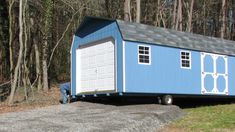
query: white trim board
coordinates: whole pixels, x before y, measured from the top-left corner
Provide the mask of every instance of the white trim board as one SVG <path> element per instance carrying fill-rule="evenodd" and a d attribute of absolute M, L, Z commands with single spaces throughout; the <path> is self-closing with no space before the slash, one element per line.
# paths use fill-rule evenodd
<path fill-rule="evenodd" d="M 123 54 L 122 56 L 123 58 L 123 92 L 126 92 L 126 73 L 125 64 L 126 66 L 125 62 L 126 64 L 125 57 L 125 41 L 122 41 L 123 46 L 122 44 L 123 48 L 123 52 L 122 50 Z"/>

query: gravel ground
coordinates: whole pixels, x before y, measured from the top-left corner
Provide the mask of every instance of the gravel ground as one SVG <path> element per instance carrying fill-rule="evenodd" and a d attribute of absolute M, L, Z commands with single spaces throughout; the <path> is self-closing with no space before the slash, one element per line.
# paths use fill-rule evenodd
<path fill-rule="evenodd" d="M 139 131 L 143 132 L 144 131 L 150 132 L 153 131 L 155 132 L 160 129 L 165 125 L 172 121 L 177 119 L 183 116 L 184 114 L 180 108 L 176 106 L 167 106 L 155 104 L 146 104 L 124 105 L 120 106 L 114 105 L 97 103 L 85 102 L 79 101 L 79 102 L 63 105 L 50 106 L 48 107 L 20 112 L 9 113 L 0 115 L 0 131 L 28 132 L 57 131 L 55 132 L 77 131 L 81 132 L 100 131 L 132 131 L 134 132 Z"/>

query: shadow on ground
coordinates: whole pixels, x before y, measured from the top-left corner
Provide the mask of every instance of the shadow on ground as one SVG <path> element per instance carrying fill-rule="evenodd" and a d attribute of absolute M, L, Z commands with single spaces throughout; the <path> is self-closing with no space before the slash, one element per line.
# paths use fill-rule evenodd
<path fill-rule="evenodd" d="M 121 97 L 103 98 L 99 98 L 97 97 L 95 98 L 93 97 L 89 98 L 81 99 L 80 101 L 96 103 L 111 105 L 118 106 L 132 105 L 153 104 L 158 104 L 158 102 L 157 98 L 151 97 Z M 183 109 L 188 108 L 194 108 L 204 106 L 210 106 L 226 104 L 230 104 L 235 103 L 235 98 L 174 98 L 174 103 L 172 104 L 178 106 Z"/>
<path fill-rule="evenodd" d="M 175 105 L 179 106 L 179 107 L 184 109 L 185 108 L 194 108 L 204 106 L 211 106 L 220 105 L 231 104 L 235 104 L 235 98 L 176 98 L 174 102 Z"/>

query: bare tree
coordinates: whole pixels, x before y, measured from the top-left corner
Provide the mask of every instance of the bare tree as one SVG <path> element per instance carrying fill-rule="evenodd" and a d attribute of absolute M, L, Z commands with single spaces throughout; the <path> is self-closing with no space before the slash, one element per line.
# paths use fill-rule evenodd
<path fill-rule="evenodd" d="M 48 66 L 47 62 L 48 56 L 48 51 L 50 31 L 51 26 L 52 16 L 53 1 L 51 0 L 46 0 L 44 4 L 45 6 L 45 16 L 44 14 L 45 18 L 44 31 L 43 39 L 44 43 L 43 41 L 42 57 L 42 79 L 43 85 L 43 89 L 46 93 L 49 89 L 48 82 Z"/>
<path fill-rule="evenodd" d="M 226 27 L 226 16 L 227 4 L 227 0 L 222 0 L 222 20 L 221 33 L 221 38 L 224 38 L 225 37 Z"/>
<path fill-rule="evenodd" d="M 206 33 L 206 1 L 204 1 L 203 4 L 203 35 L 207 34 Z"/>
<path fill-rule="evenodd" d="M 10 63 L 10 78 L 12 82 L 13 72 L 13 54 L 12 45 L 13 39 L 12 24 L 13 23 L 12 20 L 13 22 L 12 17 L 12 7 L 14 4 L 15 0 L 9 0 L 8 2 L 9 6 L 8 10 L 9 20 L 9 31 L 8 29 L 9 33 L 9 57 L 10 61 L 9 59 Z"/>
<path fill-rule="evenodd" d="M 34 47 L 35 55 L 35 63 L 36 67 L 35 65 L 36 70 L 36 74 L 37 84 L 37 88 L 39 92 L 42 88 L 41 75 L 41 71 L 40 58 L 40 54 L 38 46 L 38 43 L 35 41 L 37 41 L 36 38 L 33 38 Z"/>
<path fill-rule="evenodd" d="M 161 26 L 161 21 L 159 17 L 160 17 L 160 0 L 157 0 L 157 6 L 156 13 L 156 17 L 155 26 Z"/>
<path fill-rule="evenodd" d="M 58 46 L 64 37 L 66 33 L 69 29 L 70 25 L 71 25 L 76 14 L 84 8 L 81 8 L 78 10 L 73 14 L 71 19 L 67 25 L 64 31 L 59 39 L 56 43 L 56 44 L 53 49 L 49 59 L 48 67 L 49 69 L 53 56 L 55 51 Z"/>
<path fill-rule="evenodd" d="M 176 27 L 176 14 L 177 10 L 176 12 L 177 4 L 177 0 L 174 0 L 174 4 L 173 13 L 172 24 L 172 28 L 175 29 Z"/>
<path fill-rule="evenodd" d="M 43 83 L 43 89 L 46 93 L 49 89 L 48 84 L 48 73 L 47 60 L 47 56 L 48 52 L 47 54 L 48 50 L 48 42 L 46 39 L 43 44 L 43 49 L 42 56 L 43 54 L 42 59 L 42 69 L 43 79 L 42 77 L 43 81 L 42 79 Z M 47 38 L 46 36 L 45 38 Z"/>
<path fill-rule="evenodd" d="M 178 0 L 178 6 L 177 15 L 176 26 L 176 30 L 182 31 L 182 1 L 180 0 Z"/>
<path fill-rule="evenodd" d="M 136 22 L 139 23 L 140 23 L 141 13 L 141 0 L 136 0 L 136 4 L 137 8 L 136 13 Z"/>
<path fill-rule="evenodd" d="M 193 12 L 194 0 L 191 0 L 190 9 L 188 13 L 188 24 L 187 31 L 190 32 L 191 32 L 192 28 L 192 20 Z"/>
<path fill-rule="evenodd" d="M 131 8 L 130 10 L 131 6 L 130 8 L 131 4 L 130 6 L 130 0 L 125 0 L 124 5 L 124 20 L 127 21 L 132 21 L 131 14 Z"/>
<path fill-rule="evenodd" d="M 26 19 L 28 16 L 27 1 L 28 0 L 25 0 L 23 8 L 23 26 L 24 30 L 23 28 L 24 34 L 24 47 L 23 62 L 22 68 L 23 70 L 22 72 L 23 76 L 22 81 L 23 79 L 23 84 L 24 88 L 25 96 L 26 101 L 28 101 L 28 91 L 27 86 L 31 85 L 30 84 L 29 74 L 29 70 L 27 64 L 29 59 L 27 58 L 28 46 L 28 35 L 27 31 L 28 29 L 28 25 L 26 23 Z"/>
<path fill-rule="evenodd" d="M 2 83 L 4 78 L 3 73 L 3 60 L 2 57 L 3 59 L 2 54 L 3 56 L 2 50 L 2 48 L 3 50 L 2 45 L 0 41 L 0 85 Z M 1 31 L 1 26 L 0 29 Z"/>
<path fill-rule="evenodd" d="M 13 81 L 11 87 L 11 92 L 9 97 L 9 101 L 8 104 L 11 105 L 13 104 L 13 101 L 15 92 L 18 79 L 19 72 L 20 66 L 22 62 L 23 52 L 23 29 L 24 31 L 23 26 L 23 0 L 19 0 L 19 42 L 20 46 L 18 59 L 17 62 L 14 72 L 14 76 Z"/>

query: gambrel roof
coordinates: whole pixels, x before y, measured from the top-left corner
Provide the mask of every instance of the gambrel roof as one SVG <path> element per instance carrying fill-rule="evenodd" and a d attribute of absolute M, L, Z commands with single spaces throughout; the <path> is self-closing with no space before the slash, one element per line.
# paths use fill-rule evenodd
<path fill-rule="evenodd" d="M 86 22 L 95 20 L 101 23 L 103 23 L 102 22 L 107 24 L 111 23 L 116 22 L 118 26 L 122 36 L 123 40 L 133 41 L 138 42 L 153 44 L 178 48 L 180 48 L 199 51 L 206 52 L 235 56 L 235 41 L 226 40 L 224 39 L 206 36 L 191 33 L 187 32 L 184 32 L 158 27 L 142 24 L 130 22 L 119 20 L 106 19 L 102 18 L 90 17 L 86 17 L 82 24 L 81 25 L 78 30 L 79 31 Z"/>

